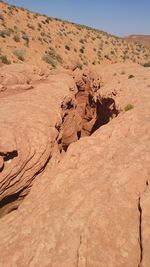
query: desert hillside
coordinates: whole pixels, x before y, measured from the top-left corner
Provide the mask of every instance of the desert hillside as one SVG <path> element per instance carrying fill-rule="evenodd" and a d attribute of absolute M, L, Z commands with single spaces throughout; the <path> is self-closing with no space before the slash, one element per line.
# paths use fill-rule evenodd
<path fill-rule="evenodd" d="M 23 8 L 19 8 L 0 2 L 0 51 L 1 61 L 7 64 L 11 63 L 24 62 L 32 63 L 34 57 L 34 63 L 39 65 L 55 67 L 61 65 L 65 67 L 73 67 L 77 64 L 81 68 L 84 66 L 97 65 L 103 63 L 110 63 L 130 61 L 142 64 L 146 62 L 150 61 L 150 48 L 140 43 L 132 43 L 127 40 L 112 36 L 104 32 L 84 26 L 75 24 L 57 19 L 51 18 L 35 13 L 33 13 Z"/>

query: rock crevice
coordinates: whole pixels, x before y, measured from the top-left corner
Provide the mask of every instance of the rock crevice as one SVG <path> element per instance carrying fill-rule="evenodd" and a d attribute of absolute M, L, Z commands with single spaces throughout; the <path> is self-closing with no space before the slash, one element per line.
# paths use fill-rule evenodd
<path fill-rule="evenodd" d="M 83 74 L 78 81 L 76 81 L 77 90 L 78 90 L 76 94 L 71 98 L 65 98 L 61 105 L 62 113 L 62 121 L 61 125 L 55 127 L 60 131 L 57 141 L 59 145 L 60 151 L 66 151 L 68 147 L 71 143 L 76 141 L 85 136 L 89 136 L 95 132 L 99 128 L 103 125 L 109 122 L 112 118 L 116 117 L 119 113 L 119 111 L 116 107 L 114 99 L 109 97 L 101 96 L 99 91 L 100 87 L 100 84 L 96 85 L 90 82 L 89 75 Z"/>
<path fill-rule="evenodd" d="M 141 201 L 141 197 L 139 197 L 138 202 L 139 219 L 139 239 L 140 253 L 140 261 L 138 267 L 141 267 L 142 266 L 143 254 L 143 244 L 142 229 L 142 212 Z"/>
<path fill-rule="evenodd" d="M 52 75 L 34 84 L 36 88 L 7 98 L 4 97 L 0 104 L 0 122 L 1 126 L 0 137 L 0 152 L 18 151 L 18 156 L 6 161 L 0 156 L 0 166 L 4 166 L 0 176 L 0 199 L 19 193 L 21 189 L 25 189 L 22 193 L 25 197 L 32 185 L 31 191 L 17 210 L 0 219 L 0 266 L 21 266 L 84 267 L 106 266 L 111 267 L 149 267 L 150 259 L 149 249 L 150 245 L 150 195 L 149 184 L 150 149 L 149 134 L 150 96 L 148 88 L 150 73 L 140 66 L 116 64 L 112 66 L 101 66 L 99 72 L 103 77 L 104 86 L 99 88 L 99 81 L 81 74 L 79 80 L 76 76 L 73 80 L 71 74 Z M 133 108 L 127 112 L 123 111 L 120 115 L 105 126 L 101 127 L 115 116 L 117 112 L 113 100 L 109 99 L 114 97 L 117 106 L 123 109 L 128 103 L 133 104 Z M 50 159 L 43 172 L 38 174 L 50 156 Z M 134 74 L 134 79 L 128 79 L 129 74 Z M 12 202 L 9 209 L 12 210 Z M 63 152 L 66 147 L 67 153 Z M 99 126 L 101 128 L 94 132 Z M 124 70 L 124 75 L 120 74 Z"/>
<path fill-rule="evenodd" d="M 0 183 L 1 184 L 0 203 L 0 217 L 16 209 L 30 190 L 34 181 L 45 168 L 50 159 L 54 158 L 54 154 L 60 157 L 61 152 L 67 151 L 68 146 L 74 142 L 85 136 L 89 136 L 95 132 L 100 127 L 108 122 L 119 113 L 115 105 L 115 101 L 111 98 L 107 98 L 100 95 L 100 91 L 101 83 L 99 78 L 93 73 L 73 73 L 73 77 L 70 77 L 69 86 L 70 90 L 67 91 L 64 98 L 62 96 L 58 110 L 53 103 L 49 87 L 54 78 L 50 75 L 46 80 L 39 81 L 40 87 L 38 91 L 38 83 L 35 90 L 27 91 L 28 92 L 16 95 L 16 107 L 13 105 L 14 101 L 14 96 L 10 96 L 11 104 L 4 103 L 4 116 L 5 112 L 5 105 L 8 110 L 12 107 L 12 115 L 10 115 L 10 123 L 7 116 L 6 122 L 2 121 L 2 125 L 13 125 L 10 129 L 7 143 L 11 145 L 9 147 L 4 144 L 0 150 L 0 171 L 2 175 Z M 41 83 L 48 87 L 47 90 L 41 90 Z M 18 122 L 15 121 L 15 113 L 18 114 Z M 49 126 L 51 118 L 54 117 L 52 125 Z M 6 134 L 4 130 L 4 135 L 1 134 L 3 139 Z M 50 111 L 50 105 L 54 107 Z M 37 108 L 38 103 L 40 108 Z M 21 108 L 24 104 L 24 109 Z M 59 162 L 56 159 L 56 164 Z"/>

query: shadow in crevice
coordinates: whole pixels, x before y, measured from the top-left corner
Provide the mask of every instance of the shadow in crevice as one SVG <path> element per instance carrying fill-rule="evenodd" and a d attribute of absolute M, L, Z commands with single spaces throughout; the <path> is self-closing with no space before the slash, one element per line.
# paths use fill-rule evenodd
<path fill-rule="evenodd" d="M 0 152 L 0 156 L 2 156 L 5 162 L 6 161 L 7 161 L 14 158 L 18 156 L 18 151 L 16 150 L 13 151 L 5 153 L 4 152 Z"/>
<path fill-rule="evenodd" d="M 18 199 L 21 192 L 18 192 L 12 195 L 8 196 L 7 196 L 0 201 L 0 209 L 4 208 L 3 207 L 11 202 L 12 202 Z"/>
<path fill-rule="evenodd" d="M 83 92 L 85 91 L 80 92 L 76 95 L 74 107 L 73 103 L 70 111 L 70 105 L 73 101 L 66 102 L 63 103 L 62 118 L 62 122 L 59 128 L 57 127 L 59 133 L 57 141 L 61 154 L 64 150 L 66 152 L 70 144 L 78 140 L 83 137 L 92 135 L 95 131 L 103 125 L 108 123 L 108 122 L 119 114 L 119 110 L 116 107 L 114 98 L 106 97 L 96 96 L 91 93 Z"/>
<path fill-rule="evenodd" d="M 4 215 L 9 213 L 13 211 L 18 209 L 19 205 L 21 204 L 23 200 L 29 192 L 33 182 L 34 178 L 39 176 L 38 175 L 44 171 L 47 165 L 51 158 L 51 154 L 47 159 L 43 166 L 35 173 L 26 186 L 25 186 L 19 191 L 13 194 L 7 196 L 3 198 L 0 202 L 0 217 L 4 216 Z M 10 156 L 10 154 L 6 156 L 9 156 L 9 159 L 14 157 L 14 155 L 18 156 L 18 153 L 15 153 L 11 154 Z M 4 154 L 3 155 L 4 157 Z M 8 158 L 7 159 L 8 161 Z"/>
<path fill-rule="evenodd" d="M 15 210 L 17 210 L 18 206 L 18 201 L 23 197 L 20 197 L 20 195 L 22 191 L 22 190 L 18 192 L 9 196 L 4 197 L 0 202 L 0 217 L 4 216 L 4 215 L 9 213 Z M 11 206 L 8 204 L 12 203 L 12 205 Z"/>
<path fill-rule="evenodd" d="M 110 120 L 112 118 L 116 117 L 119 113 L 119 112 L 116 107 L 114 99 L 110 98 L 101 98 L 103 99 L 98 99 L 96 105 L 96 120 L 91 130 L 91 135 L 99 128 L 103 125 L 107 124 Z"/>

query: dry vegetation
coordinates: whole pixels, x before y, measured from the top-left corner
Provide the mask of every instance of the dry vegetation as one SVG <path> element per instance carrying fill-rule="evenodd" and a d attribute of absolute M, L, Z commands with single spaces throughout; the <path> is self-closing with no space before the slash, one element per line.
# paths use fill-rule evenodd
<path fill-rule="evenodd" d="M 150 48 L 141 43 L 135 43 L 110 35 L 106 33 L 83 25 L 79 25 L 54 18 L 50 18 L 46 16 L 31 12 L 23 8 L 8 5 L 0 1 L 0 54 L 1 62 L 8 64 L 21 62 L 23 61 L 33 63 L 33 58 L 36 65 L 47 65 L 49 67 L 56 67 L 61 65 L 64 67 L 73 66 L 73 64 L 77 64 L 81 69 L 84 65 L 86 66 L 91 64 L 95 65 L 103 63 L 110 63 L 130 61 L 142 64 L 149 64 L 150 60 Z"/>

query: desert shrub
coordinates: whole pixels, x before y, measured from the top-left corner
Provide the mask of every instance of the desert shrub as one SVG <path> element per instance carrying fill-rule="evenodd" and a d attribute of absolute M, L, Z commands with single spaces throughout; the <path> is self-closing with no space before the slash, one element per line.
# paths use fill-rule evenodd
<path fill-rule="evenodd" d="M 135 76 L 131 74 L 131 75 L 128 76 L 128 79 L 134 78 Z"/>
<path fill-rule="evenodd" d="M 82 63 L 86 66 L 88 66 L 88 61 L 85 61 Z"/>
<path fill-rule="evenodd" d="M 30 12 L 28 10 L 27 12 L 26 15 L 27 13 L 27 18 L 30 19 L 31 19 L 30 16 Z"/>
<path fill-rule="evenodd" d="M 96 60 L 95 60 L 91 63 L 94 65 L 96 65 Z"/>
<path fill-rule="evenodd" d="M 22 37 L 26 42 L 26 46 L 30 45 L 29 44 L 29 35 L 28 37 L 27 33 L 23 33 L 22 36 Z"/>
<path fill-rule="evenodd" d="M 56 60 L 61 64 L 63 63 L 63 61 L 62 57 L 58 54 L 52 49 L 47 53 L 50 53 L 48 54 L 52 56 L 50 57 L 52 57 Z"/>
<path fill-rule="evenodd" d="M 83 59 L 82 54 L 79 54 L 79 56 L 83 62 Z"/>
<path fill-rule="evenodd" d="M 46 38 L 43 38 L 43 40 L 45 43 L 49 43 Z"/>
<path fill-rule="evenodd" d="M 146 62 L 148 63 L 143 64 L 144 67 L 150 67 L 150 62 Z"/>
<path fill-rule="evenodd" d="M 104 57 L 109 60 L 110 60 L 110 59 L 109 55 L 105 55 Z"/>
<path fill-rule="evenodd" d="M 0 16 L 0 20 L 4 21 L 4 17 L 1 13 Z"/>
<path fill-rule="evenodd" d="M 112 49 L 110 53 L 113 55 L 115 54 L 115 53 Z"/>
<path fill-rule="evenodd" d="M 48 25 L 50 20 L 49 17 L 48 19 L 47 17 L 45 21 Z"/>
<path fill-rule="evenodd" d="M 7 56 L 6 55 L 2 55 L 1 57 L 0 55 L 0 59 L 3 64 L 7 64 L 7 65 L 11 64 L 11 61 L 7 59 Z"/>
<path fill-rule="evenodd" d="M 15 32 L 16 30 L 17 32 L 18 28 L 15 24 L 14 29 Z"/>
<path fill-rule="evenodd" d="M 47 35 L 50 39 L 51 37 L 51 33 L 49 32 L 48 31 Z"/>
<path fill-rule="evenodd" d="M 25 11 L 25 8 L 21 7 L 19 8 L 23 11 Z"/>
<path fill-rule="evenodd" d="M 42 38 L 40 37 L 38 37 L 38 39 L 41 43 L 42 42 Z"/>
<path fill-rule="evenodd" d="M 75 66 L 81 70 L 83 69 L 83 65 L 81 63 L 77 63 L 77 66 Z"/>
<path fill-rule="evenodd" d="M 65 49 L 69 51 L 70 51 L 70 47 L 67 45 L 65 45 Z"/>
<path fill-rule="evenodd" d="M 25 55 L 25 51 L 21 49 L 20 50 L 16 50 L 13 52 L 14 54 L 19 60 L 24 61 L 25 60 L 24 55 Z"/>
<path fill-rule="evenodd" d="M 79 52 L 80 50 L 80 54 L 81 52 L 83 55 L 84 51 L 84 48 L 82 48 L 84 47 L 80 48 Z"/>
<path fill-rule="evenodd" d="M 13 39 L 15 40 L 13 41 L 20 42 L 20 38 L 18 34 L 16 34 L 17 35 L 14 35 Z"/>
<path fill-rule="evenodd" d="M 101 36 L 99 35 L 97 35 L 97 39 L 101 39 Z"/>
<path fill-rule="evenodd" d="M 25 32 L 24 34 L 23 32 L 22 37 L 25 41 L 29 42 L 29 37 Z"/>
<path fill-rule="evenodd" d="M 125 112 L 126 111 L 133 109 L 135 107 L 131 104 L 127 104 L 124 108 Z"/>
<path fill-rule="evenodd" d="M 57 35 L 61 37 L 63 36 L 62 32 L 58 32 Z"/>
<path fill-rule="evenodd" d="M 84 44 L 84 39 L 80 39 L 79 42 L 83 44 Z"/>
<path fill-rule="evenodd" d="M 12 32 L 9 28 L 1 31 L 0 32 L 0 37 L 5 38 L 6 36 L 10 36 Z"/>
<path fill-rule="evenodd" d="M 39 23 L 37 24 L 40 29 L 42 27 L 41 23 Z"/>
<path fill-rule="evenodd" d="M 42 58 L 43 62 L 44 61 L 48 64 L 53 65 L 51 66 L 55 68 L 56 66 L 57 65 L 55 60 L 48 54 L 44 54 Z"/>
<path fill-rule="evenodd" d="M 33 30 L 35 30 L 35 27 L 32 25 L 28 23 L 27 26 L 29 28 Z"/>
<path fill-rule="evenodd" d="M 103 48 L 103 44 L 104 44 L 102 40 L 99 46 L 99 49 L 102 50 Z"/>
<path fill-rule="evenodd" d="M 0 33 L 0 37 L 5 38 L 6 36 L 6 35 L 4 30 L 1 30 Z"/>
<path fill-rule="evenodd" d="M 14 15 L 13 14 L 13 10 L 11 10 L 8 12 L 8 16 Z"/>
<path fill-rule="evenodd" d="M 46 51 L 42 58 L 42 60 L 46 62 L 46 63 L 51 65 L 55 68 L 59 62 L 61 65 L 63 62 L 63 61 L 62 57 L 58 54 L 56 52 L 53 48 L 50 48 L 49 51 Z"/>
<path fill-rule="evenodd" d="M 14 33 L 14 29 L 12 28 L 8 28 L 9 33 L 12 34 Z"/>
<path fill-rule="evenodd" d="M 33 17 L 34 19 L 38 17 L 38 15 L 37 14 L 33 14 Z"/>
<path fill-rule="evenodd" d="M 41 32 L 41 35 L 42 37 L 46 35 L 45 34 L 44 32 Z"/>
<path fill-rule="evenodd" d="M 10 28 L 6 29 L 5 32 L 6 36 L 10 36 L 12 33 L 12 29 Z"/>

